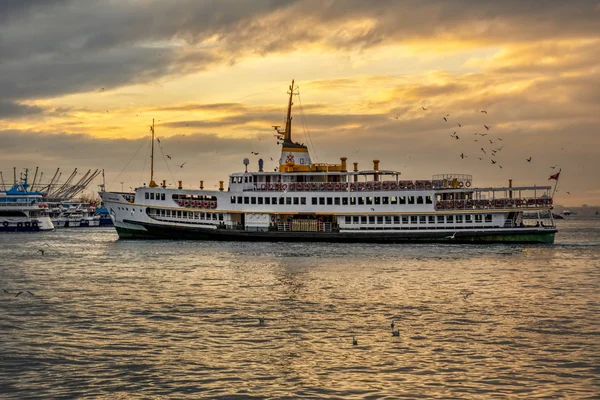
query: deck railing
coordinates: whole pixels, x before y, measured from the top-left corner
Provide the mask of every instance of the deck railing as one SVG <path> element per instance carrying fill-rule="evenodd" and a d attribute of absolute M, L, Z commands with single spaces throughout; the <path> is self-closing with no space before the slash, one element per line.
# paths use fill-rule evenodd
<path fill-rule="evenodd" d="M 480 200 L 474 200 L 470 199 L 464 200 L 445 200 L 437 201 L 435 206 L 436 210 L 470 210 L 493 209 L 499 209 L 514 208 L 518 209 L 539 208 L 547 208 L 552 206 L 553 202 L 552 198 L 544 197 L 538 197 L 536 198 L 504 198 Z"/>
<path fill-rule="evenodd" d="M 301 183 L 297 182 L 281 183 L 268 183 L 256 184 L 253 191 L 274 191 L 278 192 L 285 191 L 347 191 L 353 192 L 362 191 L 377 191 L 402 190 L 423 190 L 447 188 L 442 181 L 424 181 L 420 180 L 414 181 L 378 181 L 356 182 L 310 182 Z M 471 187 L 470 180 L 464 183 L 461 181 L 457 187 Z"/>

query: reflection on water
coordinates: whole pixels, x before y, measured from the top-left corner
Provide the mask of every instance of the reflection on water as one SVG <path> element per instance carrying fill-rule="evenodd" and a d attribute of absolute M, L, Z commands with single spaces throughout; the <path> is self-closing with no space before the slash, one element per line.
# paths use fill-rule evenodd
<path fill-rule="evenodd" d="M 600 302 L 600 224 L 595 220 L 561 221 L 555 246 L 366 245 L 118 241 L 113 229 L 63 230 L 42 234 L 12 234 L 0 236 L 0 287 L 10 292 L 0 292 L 0 393 L 17 398 L 92 396 L 97 397 L 287 397 L 294 398 L 369 397 L 409 398 L 490 397 L 493 393 L 517 397 L 598 397 L 600 382 Z M 390 321 L 394 320 L 401 337 L 391 336 Z M 24 289 L 35 294 L 14 296 Z M 359 343 L 352 347 L 353 335 Z M 36 250 L 45 249 L 44 257 Z"/>

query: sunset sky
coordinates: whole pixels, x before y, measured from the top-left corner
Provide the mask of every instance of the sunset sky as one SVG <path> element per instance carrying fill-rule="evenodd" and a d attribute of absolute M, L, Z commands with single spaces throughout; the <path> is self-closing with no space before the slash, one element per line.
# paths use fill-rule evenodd
<path fill-rule="evenodd" d="M 363 169 L 372 169 L 372 159 L 381 159 L 380 168 L 400 170 L 404 179 L 428 179 L 439 173 L 472 173 L 475 187 L 506 185 L 511 178 L 515 185 L 549 185 L 548 177 L 562 169 L 555 203 L 571 206 L 600 203 L 600 0 L 514 0 L 340 1 L 326 0 L 215 0 L 135 1 L 3 0 L 0 4 L 0 167 L 6 183 L 12 183 L 13 170 L 40 167 L 46 180 L 57 169 L 105 169 L 108 190 L 128 189 L 149 182 L 149 127 L 154 117 L 160 145 L 156 150 L 156 180 L 183 181 L 186 187 L 197 187 L 201 178 L 210 189 L 233 172 L 244 171 L 242 160 L 248 156 L 255 171 L 258 158 L 264 158 L 267 169 L 275 168 L 280 152 L 271 126 L 284 124 L 288 85 L 295 78 L 301 96 L 294 101 L 293 140 L 308 144 L 314 162 L 337 163 L 343 155 Z M 496 150 L 496 164 L 491 163 L 491 150 Z"/>

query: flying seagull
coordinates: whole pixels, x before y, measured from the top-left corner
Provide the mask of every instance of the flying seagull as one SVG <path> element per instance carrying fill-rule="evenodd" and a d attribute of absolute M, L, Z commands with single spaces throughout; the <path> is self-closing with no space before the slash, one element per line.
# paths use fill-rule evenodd
<path fill-rule="evenodd" d="M 426 111 L 427 109 L 426 108 L 422 106 L 422 109 Z"/>
<path fill-rule="evenodd" d="M 558 166 L 556 165 L 552 166 L 549 168 L 554 169 Z"/>
<path fill-rule="evenodd" d="M 179 165 L 180 168 L 184 168 L 182 167 L 187 163 L 185 162 L 183 164 Z"/>
<path fill-rule="evenodd" d="M 457 123 L 458 127 L 462 127 L 463 126 L 459 123 Z"/>
<path fill-rule="evenodd" d="M 166 157 L 171 160 L 173 158 L 171 156 L 167 154 Z"/>
<path fill-rule="evenodd" d="M 447 118 L 445 117 L 442 118 L 447 122 Z"/>
<path fill-rule="evenodd" d="M 256 155 L 260 154 L 257 152 L 251 152 L 251 154 Z"/>
<path fill-rule="evenodd" d="M 462 154 L 460 155 L 461 159 L 463 159 L 468 156 L 464 155 L 464 153 L 460 153 Z"/>
<path fill-rule="evenodd" d="M 495 160 L 491 160 L 491 161 L 492 164 L 496 164 L 497 161 Z"/>
<path fill-rule="evenodd" d="M 491 129 L 486 125 L 484 123 L 484 126 L 486 129 L 487 130 Z"/>
<path fill-rule="evenodd" d="M 486 110 L 482 110 L 479 112 L 487 114 L 487 111 Z"/>
<path fill-rule="evenodd" d="M 526 159 L 528 161 L 526 162 L 531 162 L 532 158 L 533 157 L 530 157 Z"/>
<path fill-rule="evenodd" d="M 481 148 L 481 151 L 485 154 L 487 154 L 485 150 L 483 149 L 485 148 Z"/>

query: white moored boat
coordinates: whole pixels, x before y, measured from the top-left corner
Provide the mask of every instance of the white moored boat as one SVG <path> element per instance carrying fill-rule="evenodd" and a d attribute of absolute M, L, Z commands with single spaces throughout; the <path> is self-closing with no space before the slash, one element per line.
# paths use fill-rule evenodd
<path fill-rule="evenodd" d="M 222 180 L 218 190 L 192 189 L 184 189 L 180 181 L 177 189 L 155 184 L 152 167 L 150 185 L 135 189 L 135 193 L 104 192 L 100 194 L 121 238 L 149 238 L 264 241 L 311 241 L 397 243 L 406 242 L 485 243 L 496 242 L 553 243 L 556 230 L 552 216 L 551 186 L 511 187 L 475 188 L 471 175 L 445 174 L 433 176 L 431 180 L 408 180 L 400 178 L 400 172 L 380 169 L 378 160 L 373 160 L 373 170 L 359 170 L 356 162 L 352 170 L 348 170 L 345 157 L 337 164 L 313 164 L 307 147 L 291 140 L 291 112 L 295 85 L 291 83 L 285 131 L 278 131 L 282 144 L 279 170 L 265 173 L 260 159 L 256 171 L 248 171 L 248 159 L 243 160 L 247 171 L 230 174 L 227 191 Z M 523 219 L 524 212 L 537 214 L 536 219 Z"/>

